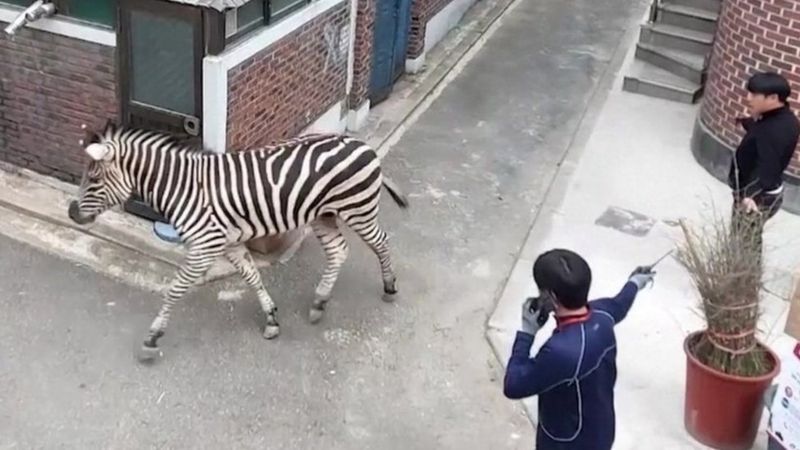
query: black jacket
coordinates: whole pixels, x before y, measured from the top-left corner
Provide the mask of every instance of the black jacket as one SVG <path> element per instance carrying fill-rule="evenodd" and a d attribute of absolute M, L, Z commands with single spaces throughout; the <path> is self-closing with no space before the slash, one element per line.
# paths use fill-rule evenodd
<path fill-rule="evenodd" d="M 800 135 L 800 123 L 787 104 L 786 106 L 764 113 L 757 121 L 750 118 L 739 120 L 746 132 L 732 159 L 729 174 L 729 185 L 738 197 L 754 197 L 766 192 L 772 191 L 782 186 L 782 176 L 792 158 Z"/>

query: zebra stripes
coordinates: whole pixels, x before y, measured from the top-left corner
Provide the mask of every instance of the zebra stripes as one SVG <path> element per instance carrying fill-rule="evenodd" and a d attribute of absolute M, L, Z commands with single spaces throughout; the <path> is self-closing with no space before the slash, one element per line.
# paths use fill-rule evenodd
<path fill-rule="evenodd" d="M 309 224 L 321 243 L 327 262 L 308 316 L 313 323 L 320 319 L 348 254 L 348 245 L 337 225 L 340 221 L 354 230 L 376 254 L 380 263 L 385 295 L 390 299 L 396 292 L 396 277 L 392 266 L 387 237 L 377 221 L 381 187 L 385 188 L 400 207 L 408 207 L 407 200 L 392 182 L 382 176 L 379 159 L 372 148 L 360 140 L 336 134 L 316 134 L 288 140 L 261 149 L 221 154 L 200 151 L 178 143 L 168 135 L 146 130 L 117 127 L 109 123 L 103 132 L 88 134 L 86 150 L 92 159 L 84 174 L 78 200 L 70 205 L 69 215 L 77 223 L 86 224 L 107 209 L 121 203 L 133 194 L 139 194 L 148 205 L 168 219 L 180 234 L 188 253 L 167 293 L 145 341 L 145 349 L 153 350 L 166 330 L 172 308 L 221 255 L 235 266 L 249 286 L 254 289 L 267 319 L 263 337 L 273 338 L 280 334 L 276 308 L 244 243 L 256 237 L 279 234 Z"/>

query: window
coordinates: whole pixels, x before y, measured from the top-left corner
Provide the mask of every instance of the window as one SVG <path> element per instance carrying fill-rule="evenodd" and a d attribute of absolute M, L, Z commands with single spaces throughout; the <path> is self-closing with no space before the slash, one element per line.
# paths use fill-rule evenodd
<path fill-rule="evenodd" d="M 266 4 L 263 0 L 253 0 L 240 7 L 226 11 L 226 22 L 225 27 L 226 39 L 234 38 L 245 34 L 265 24 L 267 15 Z"/>
<path fill-rule="evenodd" d="M 248 31 L 263 24 L 266 13 L 266 6 L 263 1 L 254 0 L 236 9 L 237 27 L 237 32 L 242 31 Z"/>
<path fill-rule="evenodd" d="M 52 0 L 56 7 L 56 14 L 95 24 L 114 28 L 116 22 L 117 0 Z M 24 7 L 30 6 L 35 0 L 0 0 L 0 3 L 9 4 Z"/>
<path fill-rule="evenodd" d="M 0 3 L 26 7 L 33 3 L 33 0 L 0 0 Z"/>
<path fill-rule="evenodd" d="M 225 16 L 225 37 L 227 42 L 234 41 L 247 34 L 265 25 L 271 24 L 285 17 L 314 0 L 251 0 L 242 6 L 226 11 Z"/>
<path fill-rule="evenodd" d="M 56 5 L 57 13 L 80 20 L 113 28 L 116 22 L 117 0 L 53 0 Z"/>
<path fill-rule="evenodd" d="M 195 57 L 195 30 L 191 22 L 147 11 L 133 10 L 130 13 L 130 76 L 131 80 L 130 93 L 132 102 L 186 115 L 192 115 L 196 113 L 194 61 Z"/>
<path fill-rule="evenodd" d="M 272 22 L 281 19 L 308 3 L 307 1 L 299 0 L 270 0 L 270 15 Z"/>

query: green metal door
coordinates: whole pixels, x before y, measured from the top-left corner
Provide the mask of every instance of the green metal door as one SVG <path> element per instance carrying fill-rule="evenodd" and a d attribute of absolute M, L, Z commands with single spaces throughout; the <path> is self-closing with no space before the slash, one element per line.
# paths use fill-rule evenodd
<path fill-rule="evenodd" d="M 130 126 L 167 132 L 195 144 L 202 143 L 202 60 L 204 55 L 203 22 L 202 9 L 161 0 L 122 0 L 120 10 L 120 21 L 118 29 L 118 44 L 120 60 L 120 92 L 123 122 Z M 153 220 L 166 221 L 136 196 L 127 202 L 124 208 L 129 212 Z"/>
<path fill-rule="evenodd" d="M 199 137 L 201 133 L 203 33 L 202 10 L 197 7 L 182 5 L 161 0 L 123 0 L 119 29 L 121 62 L 120 67 L 123 120 L 131 125 L 166 131 L 181 135 Z"/>

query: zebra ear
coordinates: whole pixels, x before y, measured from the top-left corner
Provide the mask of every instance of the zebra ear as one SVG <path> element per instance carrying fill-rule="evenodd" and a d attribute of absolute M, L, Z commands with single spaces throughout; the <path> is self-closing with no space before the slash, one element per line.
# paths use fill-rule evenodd
<path fill-rule="evenodd" d="M 82 124 L 81 128 L 84 132 L 84 136 L 79 142 L 81 146 L 84 146 L 95 143 L 99 143 L 101 141 L 101 137 L 93 129 L 89 128 L 87 124 Z"/>
<path fill-rule="evenodd" d="M 97 143 L 92 143 L 86 147 L 85 151 L 93 160 L 97 161 L 106 160 L 110 153 L 109 148 L 105 145 Z"/>
<path fill-rule="evenodd" d="M 117 128 L 116 124 L 112 119 L 108 119 L 104 127 L 103 135 L 105 136 L 109 136 L 115 132 Z"/>

